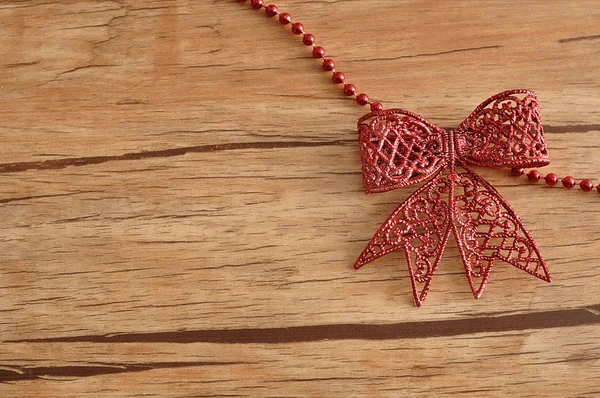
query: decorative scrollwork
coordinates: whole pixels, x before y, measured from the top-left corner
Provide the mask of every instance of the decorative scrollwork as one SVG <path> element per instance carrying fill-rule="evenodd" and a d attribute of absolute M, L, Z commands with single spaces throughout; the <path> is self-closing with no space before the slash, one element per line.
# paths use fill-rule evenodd
<path fill-rule="evenodd" d="M 528 90 L 514 90 L 498 94 L 483 103 L 455 130 L 449 132 L 437 127 L 418 115 L 402 110 L 379 111 L 367 115 L 359 120 L 359 141 L 363 165 L 363 181 L 366 192 L 382 192 L 432 179 L 400 205 L 388 218 L 376 233 L 354 265 L 358 268 L 388 253 L 402 249 L 405 253 L 412 281 L 415 305 L 421 306 L 446 245 L 450 231 L 454 233 L 473 293 L 477 299 L 481 295 L 493 266 L 498 261 L 506 262 L 543 280 L 550 281 L 550 276 L 537 246 L 516 214 L 492 186 L 468 168 L 469 164 L 490 167 L 511 167 L 542 166 L 549 163 L 536 95 Z M 456 170 L 457 163 L 467 171 L 458 174 Z"/>
<path fill-rule="evenodd" d="M 439 173 L 436 177 L 414 193 L 395 210 L 382 225 L 365 249 L 355 264 L 355 268 L 359 269 L 363 265 L 391 252 L 403 249 L 406 256 L 415 296 L 415 303 L 419 306 L 425 298 L 434 273 L 440 260 L 449 236 L 451 216 L 448 195 L 450 183 L 446 177 Z"/>
<path fill-rule="evenodd" d="M 537 246 L 519 218 L 510 206 L 491 185 L 467 168 L 464 173 L 458 174 L 459 178 L 454 187 L 453 212 L 455 217 L 454 224 L 455 236 L 471 288 L 475 297 L 480 297 L 489 278 L 489 274 L 496 261 L 503 261 L 527 272 L 541 279 L 549 282 L 551 278 Z"/>
<path fill-rule="evenodd" d="M 368 193 L 387 191 L 422 181 L 433 174 L 446 164 L 444 155 L 447 151 L 447 140 L 444 136 L 445 131 L 428 122 L 419 116 L 406 111 L 396 110 L 394 111 L 381 111 L 359 121 L 359 139 L 361 154 L 363 161 L 363 181 L 365 189 Z"/>
<path fill-rule="evenodd" d="M 468 163 L 485 167 L 538 167 L 548 165 L 548 155 L 544 138 L 539 106 L 535 93 L 525 90 L 515 90 L 502 93 L 489 99 L 480 105 L 476 109 L 455 131 L 456 144 L 459 157 Z"/>

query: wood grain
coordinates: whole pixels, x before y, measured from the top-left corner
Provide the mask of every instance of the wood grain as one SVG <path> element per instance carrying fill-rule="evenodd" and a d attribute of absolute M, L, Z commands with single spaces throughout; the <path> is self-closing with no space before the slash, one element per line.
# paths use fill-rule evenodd
<path fill-rule="evenodd" d="M 477 169 L 515 208 L 540 246 L 555 281 L 550 286 L 508 266 L 497 266 L 481 300 L 472 299 L 455 244 L 450 243 L 424 307 L 413 308 L 409 279 L 401 256 L 388 256 L 355 273 L 350 266 L 384 218 L 412 192 L 411 188 L 366 197 L 362 191 L 355 122 L 365 111 L 344 97 L 289 29 L 236 1 L 6 1 L 0 4 L 0 320 L 0 397 L 276 396 L 600 396 L 597 374 L 600 369 L 599 233 L 600 201 L 598 194 L 529 185 L 499 170 Z M 331 1 L 283 0 L 276 4 L 306 25 L 352 83 L 388 108 L 399 107 L 416 111 L 442 127 L 456 127 L 484 98 L 508 88 L 531 88 L 539 94 L 551 162 L 546 171 L 600 181 L 600 29 L 600 5 L 596 0 L 550 1 Z"/>

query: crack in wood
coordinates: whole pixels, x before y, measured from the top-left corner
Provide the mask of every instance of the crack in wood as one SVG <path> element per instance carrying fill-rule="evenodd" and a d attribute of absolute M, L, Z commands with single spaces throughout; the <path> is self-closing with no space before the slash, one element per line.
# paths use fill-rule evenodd
<path fill-rule="evenodd" d="M 79 191 L 70 193 L 58 194 L 36 195 L 34 195 L 19 197 L 8 198 L 0 199 L 0 204 L 4 204 L 17 201 L 25 201 L 38 199 L 49 198 L 59 197 L 70 196 L 88 193 L 97 193 L 100 191 L 91 191 Z"/>
<path fill-rule="evenodd" d="M 276 344 L 330 340 L 383 340 L 470 335 L 477 333 L 493 333 L 532 330 L 600 324 L 600 303 L 598 305 L 575 309 L 494 316 L 486 316 L 468 319 L 427 321 L 423 322 L 409 322 L 389 324 L 342 324 L 314 325 L 272 328 L 257 328 L 210 330 L 198 330 L 174 332 L 130 333 L 103 335 L 89 335 L 4 341 L 8 343 L 68 343 L 79 342 L 102 343 L 191 343 L 250 344 L 255 343 Z"/>
<path fill-rule="evenodd" d="M 128 373 L 145 371 L 157 369 L 190 367 L 228 365 L 249 364 L 246 362 L 151 362 L 153 363 L 133 364 L 102 364 L 102 363 L 83 365 L 50 366 L 40 367 L 34 367 L 6 365 L 0 365 L 0 383 L 4 382 L 43 379 L 67 379 L 96 376 L 120 373 Z"/>
<path fill-rule="evenodd" d="M 255 149 L 273 149 L 328 146 L 344 145 L 355 142 L 355 140 L 334 140 L 332 141 L 284 141 L 262 142 L 232 143 L 184 147 L 161 150 L 147 151 L 128 153 L 121 155 L 84 157 L 55 159 L 35 162 L 20 162 L 0 164 L 0 173 L 12 173 L 21 172 L 29 170 L 52 170 L 61 169 L 71 166 L 84 166 L 104 163 L 114 161 L 128 161 L 153 158 L 181 156 L 190 153 L 198 153 Z"/>
<path fill-rule="evenodd" d="M 600 131 L 600 124 L 593 124 L 573 125 L 553 126 L 544 124 L 544 133 L 564 133 L 581 132 Z"/>
<path fill-rule="evenodd" d="M 598 35 L 592 35 L 582 36 L 567 38 L 559 39 L 558 42 L 560 43 L 564 43 L 580 41 L 589 40 L 593 40 L 600 39 L 600 34 L 596 34 Z"/>
<path fill-rule="evenodd" d="M 407 55 L 402 55 L 394 57 L 375 58 L 363 59 L 348 60 L 347 62 L 371 62 L 390 61 L 404 59 L 424 57 L 429 57 L 441 55 L 445 55 L 473 51 L 477 51 L 489 49 L 498 49 L 503 47 L 499 45 L 487 45 L 485 46 L 455 49 L 431 53 L 422 53 Z"/>

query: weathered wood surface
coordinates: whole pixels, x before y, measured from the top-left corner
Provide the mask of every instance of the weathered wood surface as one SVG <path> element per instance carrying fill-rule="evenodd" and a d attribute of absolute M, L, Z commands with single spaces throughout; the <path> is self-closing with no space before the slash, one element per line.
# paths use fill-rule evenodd
<path fill-rule="evenodd" d="M 481 301 L 472 299 L 454 244 L 449 247 L 423 308 L 412 306 L 409 279 L 401 255 L 385 257 L 356 273 L 350 267 L 381 221 L 413 190 L 365 196 L 362 192 L 355 122 L 365 112 L 345 98 L 288 30 L 236 1 L 7 1 L 0 3 L 0 243 L 0 395 L 4 397 L 69 396 L 432 396 L 441 395 L 506 396 L 599 396 L 600 346 L 600 265 L 600 196 L 529 185 L 498 170 L 479 170 L 516 209 L 540 245 L 555 280 L 550 286 L 510 267 L 497 266 Z M 600 181 L 600 4 L 595 0 L 551 1 L 285 1 L 277 4 L 303 22 L 356 86 L 387 106 L 414 110 L 443 127 L 456 126 L 478 103 L 499 90 L 524 87 L 539 93 L 552 163 L 546 170 Z"/>

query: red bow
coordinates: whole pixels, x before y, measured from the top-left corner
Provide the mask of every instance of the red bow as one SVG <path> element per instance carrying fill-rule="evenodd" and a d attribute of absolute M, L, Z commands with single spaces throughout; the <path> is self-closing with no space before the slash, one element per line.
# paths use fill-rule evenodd
<path fill-rule="evenodd" d="M 377 111 L 364 116 L 358 121 L 360 150 L 363 164 L 363 184 L 367 193 L 387 191 L 432 179 L 403 202 L 381 226 L 354 265 L 355 269 L 391 252 L 404 249 L 411 278 L 415 305 L 421 307 L 452 230 L 465 267 L 468 280 L 475 297 L 479 299 L 489 278 L 490 271 L 496 261 L 504 261 L 550 283 L 550 274 L 536 244 L 514 211 L 492 186 L 471 170 L 468 165 L 521 168 L 545 166 L 549 163 L 536 94 L 526 90 L 514 90 L 501 93 L 484 102 L 455 130 L 446 131 L 432 124 L 420 116 L 404 110 Z"/>

